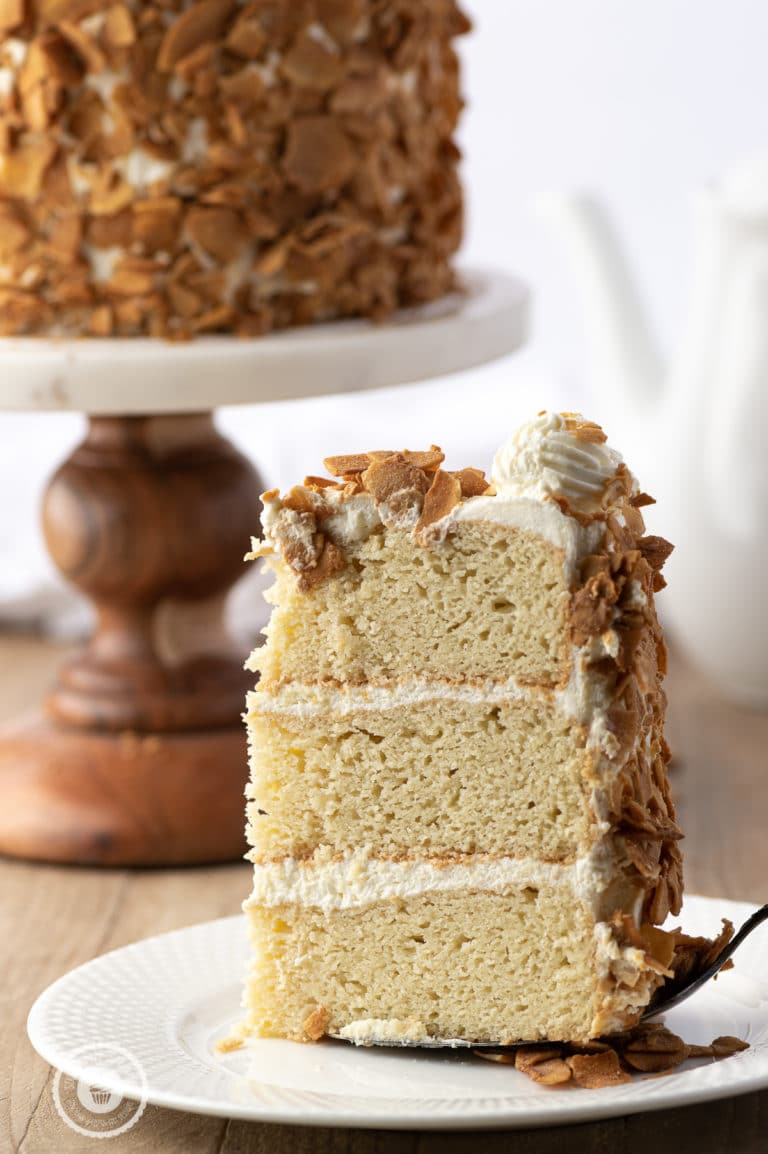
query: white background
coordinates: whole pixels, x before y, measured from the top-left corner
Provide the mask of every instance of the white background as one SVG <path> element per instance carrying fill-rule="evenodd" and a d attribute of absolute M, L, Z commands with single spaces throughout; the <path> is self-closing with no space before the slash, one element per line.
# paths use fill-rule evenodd
<path fill-rule="evenodd" d="M 470 214 L 464 259 L 470 263 L 495 264 L 521 273 L 536 290 L 536 319 L 529 351 L 471 376 L 390 393 L 223 413 L 221 422 L 258 461 L 269 484 L 283 485 L 316 468 L 325 454 L 390 442 L 393 447 L 441 442 L 453 464 L 487 465 L 496 442 L 522 418 L 545 406 L 582 407 L 599 422 L 600 414 L 589 406 L 587 361 L 581 339 L 577 293 L 562 255 L 531 209 L 537 195 L 547 190 L 588 187 L 603 196 L 619 222 L 664 348 L 673 348 L 684 314 L 691 244 L 690 207 L 694 191 L 733 163 L 765 148 L 768 123 L 768 4 L 763 0 L 527 0 L 472 0 L 466 4 L 478 29 L 463 45 L 468 110 L 462 129 Z M 17 615 L 39 588 L 47 567 L 37 533 L 37 506 L 43 479 L 78 439 L 82 426 L 79 417 L 0 414 L 0 596 Z"/>

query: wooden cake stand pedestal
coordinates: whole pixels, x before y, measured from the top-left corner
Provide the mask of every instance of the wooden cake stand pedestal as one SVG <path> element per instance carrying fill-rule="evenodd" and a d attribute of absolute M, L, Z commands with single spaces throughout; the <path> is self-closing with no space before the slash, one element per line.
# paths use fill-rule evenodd
<path fill-rule="evenodd" d="M 143 339 L 82 341 L 0 340 L 0 409 L 77 410 L 90 414 L 86 438 L 54 475 L 43 499 L 43 527 L 50 554 L 63 575 L 92 601 L 97 625 L 83 651 L 61 668 L 39 713 L 0 728 L 0 853 L 47 861 L 108 865 L 185 864 L 231 860 L 244 852 L 243 790 L 247 774 L 245 733 L 240 717 L 254 675 L 243 672 L 244 655 L 229 638 L 223 621 L 227 594 L 240 575 L 250 536 L 258 533 L 258 495 L 266 487 L 248 461 L 213 426 L 212 406 L 272 401 L 411 382 L 476 366 L 512 351 L 525 340 L 528 296 L 521 283 L 500 273 L 466 273 L 466 292 L 424 309 L 403 313 L 384 326 L 345 322 L 246 341 L 221 336 L 176 346 Z"/>

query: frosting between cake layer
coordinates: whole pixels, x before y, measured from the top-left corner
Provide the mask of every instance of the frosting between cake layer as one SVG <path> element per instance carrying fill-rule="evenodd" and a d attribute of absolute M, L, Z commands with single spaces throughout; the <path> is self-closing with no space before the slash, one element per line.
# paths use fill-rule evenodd
<path fill-rule="evenodd" d="M 248 714 L 282 714 L 303 722 L 329 713 L 342 718 L 358 712 L 384 712 L 440 700 L 492 707 L 510 701 L 539 701 L 548 704 L 587 729 L 587 747 L 612 758 L 617 752 L 618 744 L 610 729 L 608 714 L 612 699 L 603 679 L 584 669 L 584 651 L 574 648 L 570 680 L 564 688 L 557 689 L 521 684 L 513 676 L 502 682 L 491 680 L 469 683 L 431 679 L 413 679 L 387 685 L 346 685 L 342 687 L 320 683 L 308 684 L 294 682 L 280 687 L 276 692 L 252 691 L 247 696 Z M 614 644 L 615 633 L 609 629 L 599 641 L 608 653 Z M 595 658 L 594 645 L 589 652 L 590 659 Z"/>
<path fill-rule="evenodd" d="M 275 906 L 296 904 L 320 908 L 324 912 L 363 907 L 381 901 L 412 898 L 428 893 L 474 890 L 495 893 L 546 886 L 569 886 L 576 900 L 588 904 L 599 917 L 602 896 L 614 880 L 614 857 L 599 844 L 587 855 L 568 865 L 527 858 L 497 857 L 473 855 L 471 859 L 447 862 L 424 859 L 394 860 L 374 857 L 366 850 L 349 851 L 339 858 L 327 850 L 318 850 L 312 858 L 304 860 L 290 858 L 254 864 L 254 890 L 245 905 Z"/>

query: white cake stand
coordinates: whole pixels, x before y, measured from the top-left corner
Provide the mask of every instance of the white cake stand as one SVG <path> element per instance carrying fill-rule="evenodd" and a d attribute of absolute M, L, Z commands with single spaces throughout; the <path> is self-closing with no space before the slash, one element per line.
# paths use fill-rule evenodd
<path fill-rule="evenodd" d="M 97 626 L 84 650 L 62 668 L 41 712 L 0 729 L 0 852 L 39 859 L 96 864 L 160 864 L 228 860 L 243 853 L 242 789 L 245 776 L 245 739 L 239 719 L 249 681 L 223 627 L 223 609 L 228 591 L 242 572 L 242 554 L 257 525 L 258 496 L 263 486 L 251 464 L 213 427 L 214 406 L 281 400 L 400 384 L 469 369 L 511 352 L 525 342 L 529 293 L 519 281 L 502 273 L 467 272 L 463 291 L 423 309 L 405 311 L 383 325 L 346 321 L 250 340 L 215 336 L 180 345 L 140 339 L 57 340 L 0 339 L 0 410 L 83 410 L 90 419 L 86 438 L 54 475 L 44 496 L 43 527 L 53 561 L 94 606 Z"/>

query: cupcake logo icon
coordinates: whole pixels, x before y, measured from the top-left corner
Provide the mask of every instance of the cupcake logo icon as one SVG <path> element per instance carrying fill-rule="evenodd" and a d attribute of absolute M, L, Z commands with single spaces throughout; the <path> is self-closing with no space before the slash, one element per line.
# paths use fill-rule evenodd
<path fill-rule="evenodd" d="M 139 1121 L 146 1104 L 146 1079 L 143 1069 L 133 1054 L 124 1047 L 109 1043 L 79 1047 L 70 1056 L 72 1074 L 57 1070 L 53 1085 L 53 1096 L 57 1112 L 66 1125 L 81 1135 L 97 1138 L 115 1137 L 127 1131 Z M 122 1092 L 124 1087 L 130 1087 L 130 1097 Z"/>
<path fill-rule="evenodd" d="M 77 1084 L 77 1096 L 82 1106 L 94 1113 L 107 1113 L 116 1108 L 122 1100 L 120 1096 L 105 1088 L 89 1084 L 81 1079 Z"/>

